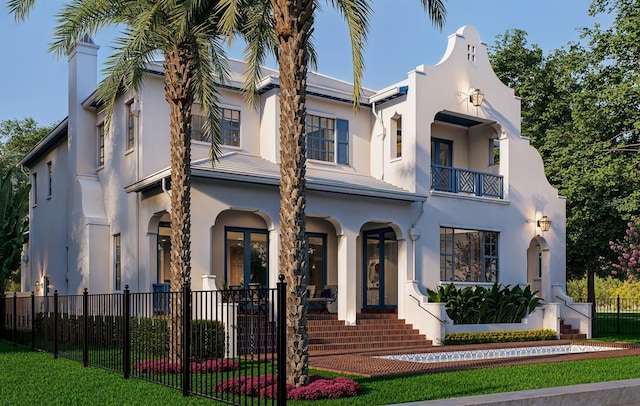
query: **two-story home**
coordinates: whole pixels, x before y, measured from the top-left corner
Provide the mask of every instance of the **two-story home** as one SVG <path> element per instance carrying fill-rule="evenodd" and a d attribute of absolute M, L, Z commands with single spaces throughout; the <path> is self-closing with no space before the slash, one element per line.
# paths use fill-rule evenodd
<path fill-rule="evenodd" d="M 520 133 L 520 99 L 496 77 L 490 65 L 487 50 L 474 27 L 467 26 L 450 36 L 445 56 L 434 66 L 421 65 L 408 72 L 405 80 L 378 91 L 365 89 L 357 111 L 353 108 L 352 84 L 315 73 L 309 73 L 307 112 L 307 187 L 308 285 L 338 285 L 338 297 L 331 310 L 349 325 L 363 309 L 397 309 L 398 315 L 424 330 L 430 328 L 418 320 L 431 317 L 419 308 L 426 300 L 425 289 L 452 282 L 459 285 L 530 284 L 563 319 L 575 316 L 565 289 L 565 201 L 547 181 L 540 155 Z M 76 294 L 87 288 L 91 293 L 120 291 L 128 284 L 132 291 L 149 291 L 169 280 L 170 208 L 169 111 L 165 101 L 161 64 L 151 64 L 141 92 L 121 94 L 110 129 L 104 126 L 105 112 L 95 105 L 98 47 L 89 41 L 79 43 L 69 54 L 69 116 L 20 162 L 31 174 L 30 233 L 22 276 L 22 290 L 55 289 L 62 294 Z M 230 60 L 231 82 L 221 89 L 223 155 L 214 165 L 210 158 L 210 137 L 202 128 L 203 119 L 195 106 L 192 139 L 192 288 L 196 290 L 253 283 L 274 287 L 277 281 L 279 234 L 279 83 L 277 70 L 264 68 L 258 108 L 246 104 L 240 95 L 244 64 Z"/>

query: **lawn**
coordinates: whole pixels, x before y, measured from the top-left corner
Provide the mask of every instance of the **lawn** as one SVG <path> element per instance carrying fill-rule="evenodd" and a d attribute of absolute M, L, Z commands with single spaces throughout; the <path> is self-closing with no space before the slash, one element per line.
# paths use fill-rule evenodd
<path fill-rule="evenodd" d="M 445 398 L 605 381 L 636 378 L 640 378 L 640 356 L 506 367 L 383 378 L 354 378 L 363 386 L 363 394 L 355 398 L 329 401 L 288 401 L 289 405 L 361 405 L 372 406 L 393 403 Z M 0 344 L 0 404 L 23 405 L 59 405 L 82 404 L 117 405 L 209 405 L 222 404 L 196 396 L 184 398 L 180 391 L 135 379 L 124 380 L 121 375 L 95 368 L 84 368 L 80 363 L 64 359 L 55 359 L 49 354 L 25 351 L 5 343 Z"/>

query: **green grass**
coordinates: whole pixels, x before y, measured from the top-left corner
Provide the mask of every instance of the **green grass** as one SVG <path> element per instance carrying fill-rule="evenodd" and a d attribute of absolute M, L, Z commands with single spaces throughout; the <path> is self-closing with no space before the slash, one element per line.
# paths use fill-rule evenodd
<path fill-rule="evenodd" d="M 492 368 L 474 370 L 423 374 L 401 377 L 371 378 L 353 377 L 363 386 L 363 394 L 355 398 L 320 401 L 288 401 L 289 405 L 362 405 L 371 406 L 395 403 L 465 396 L 625 379 L 640 378 L 640 356 Z M 184 398 L 180 391 L 135 379 L 124 380 L 121 375 L 95 368 L 85 368 L 79 363 L 64 359 L 53 359 L 50 354 L 27 351 L 5 343 L 0 344 L 0 404 L 23 405 L 67 405 L 72 404 L 121 405 L 216 405 L 221 403 L 195 396 Z M 329 378 L 337 375 L 321 373 Z"/>

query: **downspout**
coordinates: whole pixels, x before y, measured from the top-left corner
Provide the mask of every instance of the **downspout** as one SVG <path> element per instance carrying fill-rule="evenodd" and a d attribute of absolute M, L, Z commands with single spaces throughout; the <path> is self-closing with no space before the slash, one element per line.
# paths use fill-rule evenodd
<path fill-rule="evenodd" d="M 424 201 L 420 201 L 420 210 L 416 218 L 412 224 L 409 230 L 409 235 L 411 240 L 412 258 L 412 280 L 416 281 L 416 242 L 420 236 L 420 230 L 415 227 L 418 222 L 422 216 L 424 212 Z"/>

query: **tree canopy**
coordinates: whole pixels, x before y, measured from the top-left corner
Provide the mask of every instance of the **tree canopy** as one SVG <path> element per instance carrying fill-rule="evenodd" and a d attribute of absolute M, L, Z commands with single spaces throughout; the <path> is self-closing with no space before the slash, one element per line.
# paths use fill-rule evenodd
<path fill-rule="evenodd" d="M 640 12 L 640 0 L 595 0 L 590 7 L 590 13 L 613 13 L 615 17 L 611 28 L 603 29 L 598 25 L 583 29 L 581 41 L 571 43 L 546 55 L 535 45 L 528 45 L 525 31 L 510 31 L 499 37 L 491 51 L 491 61 L 498 76 L 522 98 L 522 134 L 530 138 L 543 157 L 548 180 L 567 198 L 567 270 L 569 279 L 580 277 L 586 273 L 608 275 L 616 258 L 608 243 L 623 236 L 628 219 L 639 210 L 639 176 L 637 156 L 628 152 L 637 150 L 640 121 L 640 64 L 640 47 L 637 42 L 640 27 L 637 23 Z"/>

